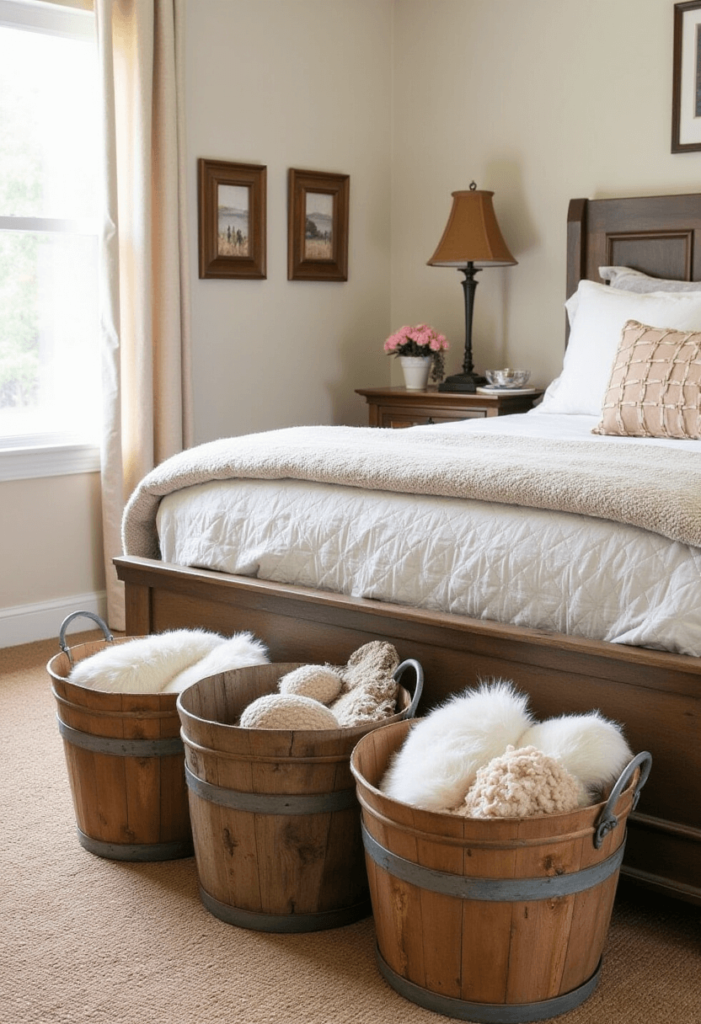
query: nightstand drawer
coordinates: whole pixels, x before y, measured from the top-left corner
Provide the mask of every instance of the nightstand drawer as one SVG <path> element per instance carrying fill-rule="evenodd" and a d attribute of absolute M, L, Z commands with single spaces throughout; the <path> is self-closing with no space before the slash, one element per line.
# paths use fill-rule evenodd
<path fill-rule="evenodd" d="M 387 428 L 399 428 L 455 422 L 470 418 L 486 418 L 486 411 L 472 410 L 465 415 L 442 415 L 438 412 L 434 412 L 429 415 L 411 415 L 404 411 L 389 409 L 382 409 L 379 415 L 380 422 L 371 425 Z"/>
<path fill-rule="evenodd" d="M 531 409 L 543 392 L 535 391 L 525 395 L 507 395 L 461 394 L 428 389 L 424 391 L 409 391 L 404 388 L 374 388 L 355 391 L 367 399 L 369 426 L 400 429 L 413 426 L 454 422 L 472 418 L 481 418 L 525 412 Z"/>

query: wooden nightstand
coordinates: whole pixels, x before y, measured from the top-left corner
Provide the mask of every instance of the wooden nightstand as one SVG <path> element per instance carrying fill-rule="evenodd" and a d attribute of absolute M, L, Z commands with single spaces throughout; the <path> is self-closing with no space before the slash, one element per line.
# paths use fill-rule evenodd
<path fill-rule="evenodd" d="M 368 404 L 369 426 L 398 428 L 476 418 L 498 416 L 529 411 L 543 393 L 541 389 L 525 395 L 485 394 L 465 394 L 450 392 L 440 392 L 430 388 L 423 391 L 410 391 L 400 387 L 359 389 L 355 392 L 365 397 Z"/>

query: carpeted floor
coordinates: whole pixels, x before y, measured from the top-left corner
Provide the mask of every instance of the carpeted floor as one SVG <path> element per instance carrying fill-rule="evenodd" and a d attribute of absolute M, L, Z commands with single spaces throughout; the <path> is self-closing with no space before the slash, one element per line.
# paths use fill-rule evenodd
<path fill-rule="evenodd" d="M 449 1020 L 405 1000 L 386 985 L 376 970 L 372 919 L 340 929 L 301 935 L 275 935 L 244 930 L 220 922 L 206 911 L 199 900 L 194 859 L 151 864 L 130 864 L 99 859 L 79 847 L 46 663 L 58 650 L 56 640 L 0 650 L 1 787 L 0 1024 L 283 1024 L 426 1024 Z M 698 1024 L 701 1020 L 701 908 L 656 897 L 631 887 L 619 892 L 598 989 L 584 1004 L 559 1019 L 571 1024 Z M 87 640 L 88 634 L 70 637 L 71 645 Z"/>

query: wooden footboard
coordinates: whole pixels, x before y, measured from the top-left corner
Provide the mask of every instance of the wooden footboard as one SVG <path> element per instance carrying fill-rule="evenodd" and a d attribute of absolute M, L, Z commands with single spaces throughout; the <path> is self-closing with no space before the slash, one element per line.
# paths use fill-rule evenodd
<path fill-rule="evenodd" d="M 576 638 L 388 604 L 171 565 L 143 558 L 121 557 L 114 560 L 119 577 L 126 585 L 127 635 L 140 635 L 172 628 L 208 628 L 227 634 L 248 629 L 268 645 L 272 660 L 343 663 L 354 649 L 375 638 L 394 642 L 401 658 L 417 658 L 426 672 L 421 711 L 482 678 L 508 678 L 529 694 L 536 717 L 597 710 L 622 724 L 633 751 L 650 750 L 654 764 L 637 811 L 631 816 L 623 872 L 632 879 L 701 905 L 701 659 Z"/>

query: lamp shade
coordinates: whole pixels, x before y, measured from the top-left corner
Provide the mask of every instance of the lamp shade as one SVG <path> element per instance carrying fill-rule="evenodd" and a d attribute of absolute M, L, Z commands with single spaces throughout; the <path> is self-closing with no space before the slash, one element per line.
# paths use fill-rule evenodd
<path fill-rule="evenodd" d="M 447 224 L 437 248 L 427 265 L 433 266 L 462 267 L 470 263 L 480 266 L 509 266 L 517 263 L 506 245 L 497 222 L 492 203 L 493 192 L 472 189 L 452 192 L 453 203 Z"/>

